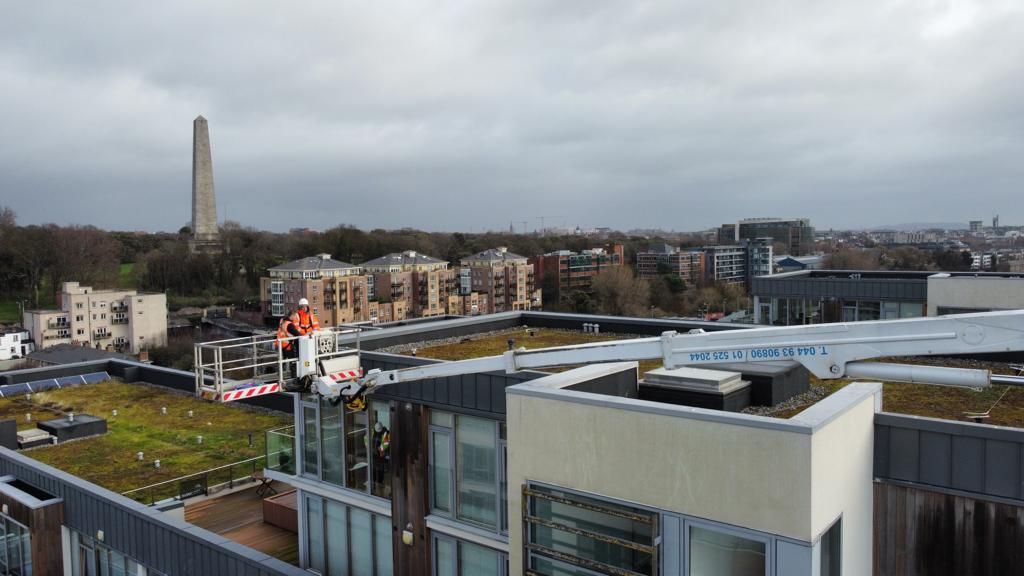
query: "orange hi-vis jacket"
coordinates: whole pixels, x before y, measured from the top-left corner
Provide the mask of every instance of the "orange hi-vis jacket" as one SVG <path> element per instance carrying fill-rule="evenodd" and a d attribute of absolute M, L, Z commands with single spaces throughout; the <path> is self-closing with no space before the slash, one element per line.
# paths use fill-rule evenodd
<path fill-rule="evenodd" d="M 277 332 L 278 341 L 274 345 L 279 345 L 285 350 L 290 350 L 292 346 L 292 342 L 286 339 L 294 336 L 288 331 L 289 326 L 293 324 L 293 321 L 291 317 L 284 317 L 280 320 Z M 298 329 L 301 333 L 301 328 Z"/>
<path fill-rule="evenodd" d="M 305 334 L 312 330 L 313 331 L 321 329 L 317 316 L 311 312 L 301 310 L 301 308 L 292 315 L 292 321 L 296 323 L 301 333 Z"/>

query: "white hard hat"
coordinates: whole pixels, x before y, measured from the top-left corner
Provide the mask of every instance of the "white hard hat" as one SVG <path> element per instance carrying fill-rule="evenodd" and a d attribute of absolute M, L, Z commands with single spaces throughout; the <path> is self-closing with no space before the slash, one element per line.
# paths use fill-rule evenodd
<path fill-rule="evenodd" d="M 307 306 L 309 305 L 309 301 L 305 298 L 301 298 L 298 303 L 299 306 Z"/>

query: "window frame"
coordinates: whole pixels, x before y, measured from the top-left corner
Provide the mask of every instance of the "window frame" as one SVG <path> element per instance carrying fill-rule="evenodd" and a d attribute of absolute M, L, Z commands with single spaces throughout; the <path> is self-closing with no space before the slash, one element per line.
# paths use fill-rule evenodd
<path fill-rule="evenodd" d="M 301 463 L 297 469 L 297 476 L 326 484 L 332 487 L 390 503 L 392 498 L 374 494 L 373 485 L 375 462 L 375 451 L 372 445 L 374 424 L 377 422 L 373 408 L 374 404 L 383 405 L 391 420 L 394 413 L 392 402 L 387 400 L 372 400 L 365 410 L 367 421 L 366 435 L 367 447 L 366 469 L 367 479 L 365 491 L 348 486 L 347 447 L 347 439 L 350 431 L 346 425 L 348 411 L 340 405 L 338 409 L 340 421 L 340 451 L 339 460 L 342 470 L 342 479 L 341 483 L 326 479 L 324 472 L 324 453 L 323 404 L 313 395 L 298 398 L 298 410 L 300 421 L 297 430 L 299 444 L 301 451 Z M 315 441 L 317 457 L 317 471 L 312 471 L 306 468 L 305 448 L 307 440 L 305 410 L 313 409 L 316 426 L 316 436 Z M 394 429 L 388 425 L 391 434 L 390 443 L 394 444 Z M 390 480 L 390 472 L 394 470 L 393 461 L 386 480 Z"/>
<path fill-rule="evenodd" d="M 431 544 L 430 553 L 431 561 L 430 572 L 431 576 L 474 576 L 462 573 L 461 558 L 461 547 L 467 544 L 486 549 L 496 554 L 496 575 L 501 576 L 509 576 L 508 556 L 506 552 L 480 544 L 463 540 L 443 533 L 435 532 L 431 536 Z M 437 570 L 438 546 L 442 541 L 452 546 L 452 571 L 448 574 L 440 574 Z"/>
<path fill-rule="evenodd" d="M 302 506 L 303 515 L 299 524 L 308 527 L 304 538 L 300 540 L 300 563 L 306 571 L 323 576 L 330 575 L 332 568 L 328 549 L 335 537 L 328 533 L 328 506 L 340 506 L 345 525 L 346 573 L 353 574 L 353 546 L 352 511 L 357 510 L 369 516 L 369 534 L 370 544 L 368 554 L 372 567 L 371 576 L 386 576 L 377 562 L 381 557 L 381 544 L 378 540 L 377 522 L 384 522 L 389 528 L 387 542 L 391 556 L 391 568 L 394 569 L 394 541 L 391 534 L 391 518 L 366 509 L 340 501 L 310 493 L 304 492 L 302 496 Z M 319 523 L 313 519 L 313 524 L 319 524 L 321 548 L 324 569 L 322 573 L 316 569 L 309 566 L 311 557 L 308 510 L 310 501 L 318 501 L 320 508 Z"/>
<path fill-rule="evenodd" d="M 691 529 L 695 527 L 705 530 L 761 543 L 765 546 L 765 569 L 764 576 L 773 576 L 775 572 L 774 568 L 775 556 L 774 552 L 776 538 L 770 535 L 739 527 L 719 523 L 707 520 L 683 517 L 682 533 L 683 537 L 683 575 L 690 576 L 691 552 Z"/>
<path fill-rule="evenodd" d="M 428 475 L 431 481 L 429 499 L 430 513 L 462 523 L 477 529 L 503 536 L 508 534 L 507 494 L 502 494 L 502 485 L 507 483 L 507 440 L 502 437 L 503 421 L 477 416 L 442 410 L 431 409 L 428 428 L 429 455 L 428 459 L 429 469 Z M 491 526 L 459 516 L 459 493 L 458 484 L 460 461 L 458 454 L 458 420 L 464 417 L 487 421 L 493 425 L 495 456 L 494 460 L 495 480 L 494 486 L 495 494 L 495 525 Z M 451 510 L 447 512 L 436 507 L 433 480 L 433 471 L 435 463 L 434 444 L 435 435 L 448 435 L 448 448 L 452 466 L 449 481 L 449 498 Z M 433 414 L 444 415 L 450 418 L 451 427 L 435 422 Z"/>

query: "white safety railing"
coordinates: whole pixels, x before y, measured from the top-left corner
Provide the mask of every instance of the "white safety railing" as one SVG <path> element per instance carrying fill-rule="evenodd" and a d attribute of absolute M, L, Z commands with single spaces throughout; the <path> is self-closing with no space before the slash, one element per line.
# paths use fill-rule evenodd
<path fill-rule="evenodd" d="M 340 326 L 320 330 L 304 336 L 291 336 L 279 339 L 276 335 L 257 335 L 199 343 L 194 345 L 196 394 L 209 399 L 229 401 L 281 391 L 305 373 L 316 372 L 318 361 L 359 354 L 359 327 Z M 310 351 L 311 357 L 304 359 L 305 371 L 299 365 L 300 340 L 306 340 L 300 346 L 309 346 L 311 340 L 316 340 Z"/>

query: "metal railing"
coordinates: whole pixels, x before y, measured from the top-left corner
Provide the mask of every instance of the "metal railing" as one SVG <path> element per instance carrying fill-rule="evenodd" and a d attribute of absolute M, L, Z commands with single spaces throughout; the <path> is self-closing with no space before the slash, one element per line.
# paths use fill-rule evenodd
<path fill-rule="evenodd" d="M 282 343 L 290 343 L 294 348 L 299 345 L 298 340 L 311 336 L 295 336 L 279 339 L 274 335 L 254 335 L 250 336 L 195 344 L 194 348 L 196 385 L 197 394 L 211 393 L 219 397 L 225 392 L 243 385 L 262 382 L 284 382 L 296 374 L 297 359 L 285 354 Z M 359 327 L 340 325 L 336 328 L 330 328 L 315 332 L 320 358 L 359 353 Z M 354 348 L 352 342 L 341 343 L 339 339 L 355 332 Z"/>
<path fill-rule="evenodd" d="M 181 500 L 201 495 L 207 495 L 222 488 L 232 488 L 237 484 L 252 481 L 257 477 L 257 471 L 263 471 L 267 455 L 261 455 L 256 457 L 196 473 L 175 478 L 124 492 L 121 494 L 141 503 L 150 505 L 170 499 Z"/>
<path fill-rule="evenodd" d="M 295 455 L 296 447 L 295 426 L 291 425 L 277 429 L 269 430 L 265 433 L 266 468 L 294 476 L 296 472 L 296 462 Z"/>

